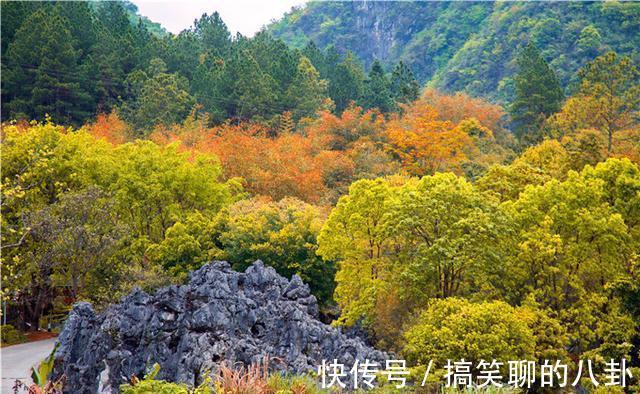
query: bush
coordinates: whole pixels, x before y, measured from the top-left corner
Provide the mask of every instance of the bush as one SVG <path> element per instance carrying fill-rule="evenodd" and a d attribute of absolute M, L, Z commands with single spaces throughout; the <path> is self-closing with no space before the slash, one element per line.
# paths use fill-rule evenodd
<path fill-rule="evenodd" d="M 0 344 L 5 345 L 10 345 L 14 344 L 23 343 L 27 341 L 27 337 L 21 332 L 11 325 L 0 325 Z"/>
<path fill-rule="evenodd" d="M 307 376 L 290 376 L 277 373 L 269 373 L 268 359 L 264 361 L 245 367 L 233 368 L 223 365 L 215 378 L 206 378 L 202 384 L 195 388 L 191 388 L 184 384 L 173 383 L 155 379 L 161 367 L 155 363 L 152 370 L 143 380 L 132 379 L 131 384 L 121 385 L 120 389 L 122 394 L 240 394 L 313 394 L 328 393 L 328 391 L 319 389 L 315 380 Z"/>
<path fill-rule="evenodd" d="M 474 367 L 482 359 L 489 361 L 493 359 L 504 362 L 509 360 L 532 359 L 535 348 L 535 340 L 532 330 L 527 326 L 527 322 L 519 316 L 516 309 L 501 301 L 474 303 L 458 298 L 448 298 L 431 302 L 428 308 L 420 315 L 415 323 L 404 334 L 405 340 L 404 355 L 410 365 L 427 365 L 431 358 L 436 365 L 443 366 L 448 359 L 472 361 Z"/>
<path fill-rule="evenodd" d="M 184 384 L 173 383 L 155 379 L 161 367 L 156 362 L 153 366 L 151 371 L 145 376 L 143 380 L 139 380 L 134 376 L 131 380 L 131 384 L 120 385 L 120 392 L 123 394 L 213 394 L 213 391 L 211 387 L 211 381 L 207 378 L 199 387 L 192 389 Z"/>

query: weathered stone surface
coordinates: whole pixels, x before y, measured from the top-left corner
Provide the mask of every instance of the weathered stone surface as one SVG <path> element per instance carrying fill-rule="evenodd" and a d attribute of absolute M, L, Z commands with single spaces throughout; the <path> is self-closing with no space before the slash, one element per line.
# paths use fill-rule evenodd
<path fill-rule="evenodd" d="M 355 359 L 376 361 L 384 365 L 385 354 L 366 345 L 358 338 L 351 337 L 317 320 L 318 306 L 315 297 L 310 294 L 308 286 L 295 275 L 290 281 L 278 275 L 275 270 L 257 261 L 243 273 L 233 271 L 226 262 L 211 263 L 192 273 L 188 285 L 163 288 L 152 296 L 138 289 L 100 314 L 96 314 L 89 303 L 79 303 L 75 305 L 59 338 L 60 346 L 56 353 L 55 377 L 66 373 L 68 383 L 65 391 L 72 393 L 97 393 L 101 373 L 107 376 L 106 389 L 116 393 L 120 384 L 128 381 L 132 375 L 142 376 L 156 361 L 161 367 L 158 379 L 182 382 L 193 385 L 198 384 L 208 371 L 215 373 L 222 362 L 247 364 L 260 361 L 265 356 L 270 356 L 273 369 L 297 373 L 315 370 L 322 359 L 331 360 L 336 359 L 349 366 Z"/>

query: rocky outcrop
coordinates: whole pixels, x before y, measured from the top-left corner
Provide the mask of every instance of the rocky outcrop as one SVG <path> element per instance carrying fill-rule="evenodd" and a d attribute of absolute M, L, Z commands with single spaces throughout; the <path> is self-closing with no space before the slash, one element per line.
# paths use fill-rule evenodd
<path fill-rule="evenodd" d="M 346 365 L 351 365 L 355 359 L 376 361 L 383 364 L 387 355 L 366 345 L 358 338 L 349 337 L 338 330 L 317 320 L 318 308 L 316 299 L 297 275 L 288 280 L 278 275 L 275 270 L 257 261 L 243 273 L 233 271 L 226 262 L 211 263 L 192 273 L 188 285 L 165 287 L 152 296 L 138 289 L 100 314 L 96 314 L 89 303 L 79 303 L 75 305 L 58 340 L 60 345 L 56 353 L 54 376 L 67 375 L 66 391 L 74 393 L 97 393 L 101 373 L 106 380 L 106 388 L 118 393 L 118 386 L 128 381 L 132 375 L 142 376 L 156 362 L 162 367 L 157 378 L 197 385 L 207 373 L 215 373 L 223 362 L 249 364 L 270 356 L 273 369 L 296 373 L 315 370 L 322 359 L 330 360 L 337 359 Z"/>

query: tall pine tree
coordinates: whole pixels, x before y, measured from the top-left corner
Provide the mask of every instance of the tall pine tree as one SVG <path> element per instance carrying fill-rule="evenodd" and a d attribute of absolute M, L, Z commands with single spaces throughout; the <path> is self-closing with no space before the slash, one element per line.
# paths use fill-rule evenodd
<path fill-rule="evenodd" d="M 364 84 L 364 73 L 361 66 L 354 57 L 352 53 L 349 52 L 341 63 L 337 65 L 335 71 L 329 75 L 329 95 L 335 104 L 335 113 L 340 114 L 348 107 L 351 102 L 358 102 L 363 94 Z"/>
<path fill-rule="evenodd" d="M 325 55 L 323 53 L 315 44 L 313 41 L 309 41 L 309 43 L 304 47 L 302 51 L 302 55 L 309 59 L 314 66 L 318 71 L 323 79 L 327 77 L 327 67 Z"/>
<path fill-rule="evenodd" d="M 386 113 L 392 112 L 397 109 L 391 93 L 390 83 L 379 61 L 375 60 L 369 73 L 368 78 L 365 83 L 364 92 L 362 103 L 366 109 L 374 108 L 378 108 L 381 112 Z"/>
<path fill-rule="evenodd" d="M 420 91 L 420 86 L 410 68 L 400 61 L 393 70 L 391 78 L 391 92 L 396 102 L 405 104 L 413 102 L 418 98 Z"/>
<path fill-rule="evenodd" d="M 3 91 L 10 91 L 5 109 L 10 117 L 25 117 L 35 119 L 42 119 L 48 114 L 56 122 L 71 124 L 80 124 L 89 116 L 93 108 L 92 98 L 85 90 L 86 83 L 79 68 L 79 53 L 73 46 L 74 39 L 67 27 L 69 21 L 49 7 L 42 7 L 25 20 L 17 32 L 7 51 L 8 62 L 3 81 Z"/>
<path fill-rule="evenodd" d="M 542 56 L 538 48 L 533 43 L 529 43 L 520 53 L 517 59 L 518 71 L 514 78 L 515 86 L 515 98 L 510 109 L 515 133 L 521 143 L 530 144 L 537 142 L 542 139 L 541 127 L 545 119 L 560 110 L 564 97 L 560 83 L 555 73 Z"/>
<path fill-rule="evenodd" d="M 292 106 L 293 117 L 297 121 L 304 117 L 309 117 L 313 116 L 323 103 L 327 96 L 327 81 L 320 79 L 320 75 L 307 57 L 301 56 L 296 75 L 287 92 L 287 96 Z"/>
<path fill-rule="evenodd" d="M 162 59 L 151 59 L 150 65 L 146 71 L 138 70 L 130 74 L 127 81 L 132 99 L 124 102 L 119 108 L 123 118 L 136 127 L 138 134 L 143 135 L 149 133 L 155 125 L 161 125 L 168 126 L 180 122 L 186 118 L 195 103 L 194 99 L 188 92 L 188 83 L 186 79 L 179 75 L 167 73 L 166 66 Z"/>

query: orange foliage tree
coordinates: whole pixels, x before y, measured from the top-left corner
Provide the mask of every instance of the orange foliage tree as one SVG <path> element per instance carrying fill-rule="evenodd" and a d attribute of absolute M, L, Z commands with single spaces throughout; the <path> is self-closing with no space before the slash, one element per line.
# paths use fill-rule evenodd
<path fill-rule="evenodd" d="M 422 97 L 422 101 L 432 107 L 439 114 L 439 119 L 452 122 L 456 124 L 467 118 L 475 118 L 486 128 L 496 131 L 502 129 L 505 112 L 501 106 L 493 104 L 479 98 L 474 98 L 464 93 L 459 92 L 452 95 L 446 95 L 434 89 L 425 89 Z"/>
<path fill-rule="evenodd" d="M 156 129 L 149 138 L 158 143 L 165 144 L 179 141 L 184 149 L 199 153 L 212 154 L 218 157 L 222 165 L 225 178 L 243 178 L 246 190 L 252 194 L 269 196 L 276 200 L 289 196 L 296 197 L 307 202 L 317 202 L 326 190 L 323 181 L 323 162 L 317 157 L 319 152 L 311 140 L 300 134 L 286 132 L 272 137 L 267 128 L 259 124 L 249 123 L 232 124 L 228 123 L 212 128 L 206 128 L 206 120 L 197 121 L 193 120 L 179 126 L 166 129 Z"/>
<path fill-rule="evenodd" d="M 112 112 L 108 114 L 100 113 L 96 118 L 95 122 L 91 123 L 86 126 L 88 132 L 96 138 L 103 139 L 114 145 L 121 144 L 131 140 L 131 129 L 129 125 L 118 116 L 116 112 Z"/>
<path fill-rule="evenodd" d="M 469 159 L 465 152 L 474 148 L 473 139 L 460 128 L 455 126 L 453 122 L 440 120 L 438 112 L 424 100 L 419 100 L 409 106 L 405 106 L 403 116 L 391 120 L 387 125 L 386 134 L 390 149 L 400 160 L 404 169 L 410 174 L 420 176 L 434 173 L 438 171 L 453 171 L 460 172 L 461 165 Z"/>
<path fill-rule="evenodd" d="M 322 111 L 318 113 L 318 118 L 304 129 L 306 135 L 313 139 L 318 145 L 325 149 L 334 150 L 347 150 L 351 148 L 355 142 L 362 138 L 368 138 L 376 140 L 382 136 L 385 124 L 384 116 L 376 109 L 364 111 L 363 108 L 352 103 L 344 110 L 340 116 L 336 116 L 330 111 Z"/>

